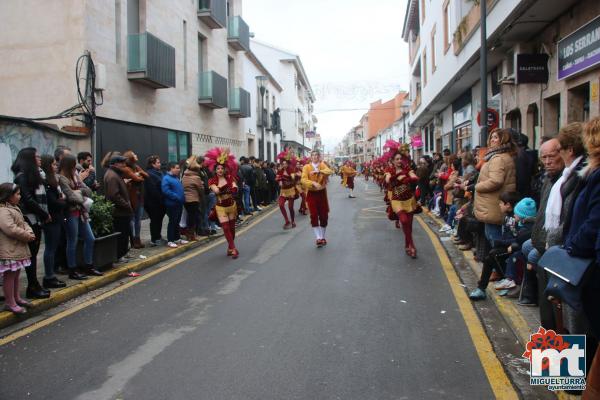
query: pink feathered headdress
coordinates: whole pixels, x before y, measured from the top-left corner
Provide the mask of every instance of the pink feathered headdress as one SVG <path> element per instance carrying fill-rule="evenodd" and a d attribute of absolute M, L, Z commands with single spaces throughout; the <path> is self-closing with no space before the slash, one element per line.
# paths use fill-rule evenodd
<path fill-rule="evenodd" d="M 291 152 L 290 149 L 286 149 L 277 155 L 277 158 L 280 162 L 287 161 L 288 163 L 291 167 L 295 167 L 297 162 L 297 158 L 296 155 Z"/>
<path fill-rule="evenodd" d="M 206 152 L 204 156 L 205 160 L 204 164 L 207 166 L 210 171 L 214 171 L 217 165 L 221 165 L 224 166 L 229 174 L 235 177 L 237 175 L 238 165 L 235 157 L 228 148 L 224 148 L 216 147 Z"/>
<path fill-rule="evenodd" d="M 391 139 L 386 141 L 384 145 L 383 149 L 388 151 L 382 155 L 386 162 L 392 159 L 397 154 L 401 154 L 405 152 L 409 152 L 411 147 L 407 144 L 402 144 Z"/>

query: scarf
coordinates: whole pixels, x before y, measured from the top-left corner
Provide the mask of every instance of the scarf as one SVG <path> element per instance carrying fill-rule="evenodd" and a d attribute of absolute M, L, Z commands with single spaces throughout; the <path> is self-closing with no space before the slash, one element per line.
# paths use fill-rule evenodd
<path fill-rule="evenodd" d="M 560 219 L 562 210 L 563 202 L 561 191 L 562 185 L 564 184 L 580 163 L 584 156 L 580 156 L 574 160 L 571 166 L 564 168 L 561 176 L 554 184 L 550 192 L 545 212 L 545 220 L 544 227 L 547 232 L 558 229 L 560 225 Z"/>
<path fill-rule="evenodd" d="M 498 154 L 505 153 L 511 150 L 512 148 L 511 144 L 507 142 L 507 144 L 502 145 L 492 148 L 489 149 L 486 153 L 484 158 L 486 162 L 488 161 L 494 156 Z"/>

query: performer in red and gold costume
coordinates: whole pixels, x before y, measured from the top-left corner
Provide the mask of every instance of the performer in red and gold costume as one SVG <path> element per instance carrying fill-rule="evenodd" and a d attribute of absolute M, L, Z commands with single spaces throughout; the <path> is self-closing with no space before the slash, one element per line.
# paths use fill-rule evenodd
<path fill-rule="evenodd" d="M 367 181 L 368 183 L 370 172 L 371 166 L 370 162 L 364 162 L 363 165 L 363 174 L 366 182 Z"/>
<path fill-rule="evenodd" d="M 324 246 L 328 243 L 325 238 L 329 209 L 326 186 L 328 182 L 328 177 L 333 174 L 333 170 L 329 168 L 327 164 L 322 161 L 320 152 L 315 150 L 311 152 L 311 162 L 303 167 L 301 180 L 302 184 L 307 190 L 307 201 L 311 222 L 316 239 L 316 244 L 318 248 Z"/>
<path fill-rule="evenodd" d="M 278 155 L 277 158 L 281 164 L 276 176 L 276 180 L 280 186 L 280 195 L 278 199 L 278 203 L 285 222 L 283 229 L 291 229 L 296 227 L 295 219 L 294 202 L 299 196 L 297 188 L 297 183 L 301 177 L 297 170 L 297 159 L 291 151 L 285 150 Z M 289 210 L 289 219 L 286 209 L 286 203 Z"/>
<path fill-rule="evenodd" d="M 296 186 L 301 198 L 301 202 L 299 212 L 300 214 L 305 215 L 307 214 L 307 208 L 306 201 L 307 189 L 302 185 L 301 180 L 302 170 L 304 166 L 310 162 L 309 157 L 304 157 L 300 159 L 297 168 L 297 186 Z"/>
<path fill-rule="evenodd" d="M 228 244 L 227 255 L 235 259 L 239 257 L 239 251 L 236 249 L 234 241 L 235 237 L 235 223 L 238 215 L 235 197 L 237 193 L 238 187 L 236 183 L 237 171 L 238 168 L 235 157 L 227 148 L 214 148 L 205 153 L 205 164 L 209 170 L 215 172 L 215 176 L 208 180 L 208 184 L 211 191 L 217 196 L 217 202 L 213 211 L 216 215 Z"/>
<path fill-rule="evenodd" d="M 414 244 L 412 236 L 412 231 L 413 215 L 418 209 L 418 207 L 414 192 L 411 185 L 417 182 L 418 178 L 412 169 L 412 165 L 409 153 L 411 148 L 406 144 L 402 144 L 388 139 L 384 148 L 390 149 L 387 154 L 393 165 L 385 170 L 385 180 L 387 192 L 387 196 L 392 210 L 398 217 L 399 222 L 403 230 L 405 238 L 405 247 L 407 255 L 413 258 L 417 258 L 417 251 Z"/>
<path fill-rule="evenodd" d="M 354 186 L 354 177 L 358 174 L 355 168 L 355 164 L 351 161 L 347 160 L 344 165 L 341 169 L 342 177 L 342 185 L 349 190 L 348 198 L 356 198 L 353 194 Z"/>

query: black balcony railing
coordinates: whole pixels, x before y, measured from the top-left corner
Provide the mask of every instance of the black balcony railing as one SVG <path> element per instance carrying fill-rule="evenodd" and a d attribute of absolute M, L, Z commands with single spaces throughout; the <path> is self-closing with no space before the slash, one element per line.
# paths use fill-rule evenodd
<path fill-rule="evenodd" d="M 212 29 L 224 28 L 227 23 L 227 4 L 226 0 L 199 0 L 198 5 L 198 15 L 199 19 Z"/>
<path fill-rule="evenodd" d="M 199 79 L 199 95 L 198 100 L 201 105 L 211 108 L 226 108 L 228 103 L 227 86 L 227 79 L 213 71 L 205 71 L 200 74 Z"/>
<path fill-rule="evenodd" d="M 130 34 L 128 37 L 128 78 L 155 88 L 164 88 L 175 87 L 175 48 L 164 42 L 148 32 L 136 34 Z"/>
<path fill-rule="evenodd" d="M 251 116 L 251 97 L 249 92 L 241 88 L 235 88 L 231 90 L 229 101 L 229 115 L 234 117 L 241 118 L 247 118 Z"/>
<path fill-rule="evenodd" d="M 237 50 L 250 51 L 250 34 L 249 27 L 245 21 L 239 16 L 229 17 L 228 26 L 228 42 L 231 47 Z"/>

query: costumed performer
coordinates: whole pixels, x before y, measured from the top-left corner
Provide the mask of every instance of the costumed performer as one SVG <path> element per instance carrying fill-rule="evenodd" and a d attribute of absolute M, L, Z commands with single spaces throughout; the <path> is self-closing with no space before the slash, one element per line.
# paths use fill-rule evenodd
<path fill-rule="evenodd" d="M 417 253 L 412 236 L 412 229 L 413 217 L 418 208 L 414 192 L 411 185 L 417 182 L 418 178 L 412 169 L 412 165 L 409 153 L 411 148 L 406 144 L 401 144 L 389 139 L 384 147 L 389 149 L 388 154 L 392 163 L 391 167 L 387 168 L 385 175 L 385 181 L 387 188 L 387 193 L 392 211 L 397 215 L 405 237 L 405 246 L 406 254 L 413 258 L 417 258 Z"/>
<path fill-rule="evenodd" d="M 238 188 L 236 181 L 238 166 L 234 155 L 226 148 L 213 148 L 205 154 L 205 163 L 210 171 L 215 171 L 215 176 L 209 179 L 208 184 L 211 191 L 217 196 L 217 201 L 211 214 L 215 214 L 222 228 L 228 244 L 227 255 L 235 259 L 239 257 L 239 251 L 236 249 L 234 241 L 235 237 L 235 225 L 238 214 L 235 196 L 237 194 Z"/>
<path fill-rule="evenodd" d="M 298 198 L 299 196 L 297 189 L 297 178 L 301 177 L 297 170 L 296 164 L 298 159 L 288 149 L 277 155 L 277 158 L 281 164 L 276 176 L 276 180 L 280 186 L 280 194 L 278 200 L 279 207 L 285 221 L 283 228 L 284 230 L 296 228 L 294 206 L 294 200 Z M 289 210 L 289 219 L 286 209 L 286 202 Z"/>
<path fill-rule="evenodd" d="M 341 169 L 342 175 L 342 185 L 347 188 L 349 192 L 348 197 L 351 198 L 356 198 L 353 194 L 354 186 L 354 178 L 357 174 L 357 170 L 353 167 L 355 166 L 353 162 L 349 160 L 347 160 Z"/>
<path fill-rule="evenodd" d="M 311 151 L 311 162 L 303 167 L 301 179 L 302 185 L 308 189 L 306 200 L 310 214 L 311 223 L 316 239 L 316 243 L 317 247 L 324 247 L 327 243 L 325 238 L 328 221 L 329 206 L 328 203 L 326 186 L 328 182 L 329 176 L 334 172 L 321 159 L 321 153 L 317 150 Z"/>

